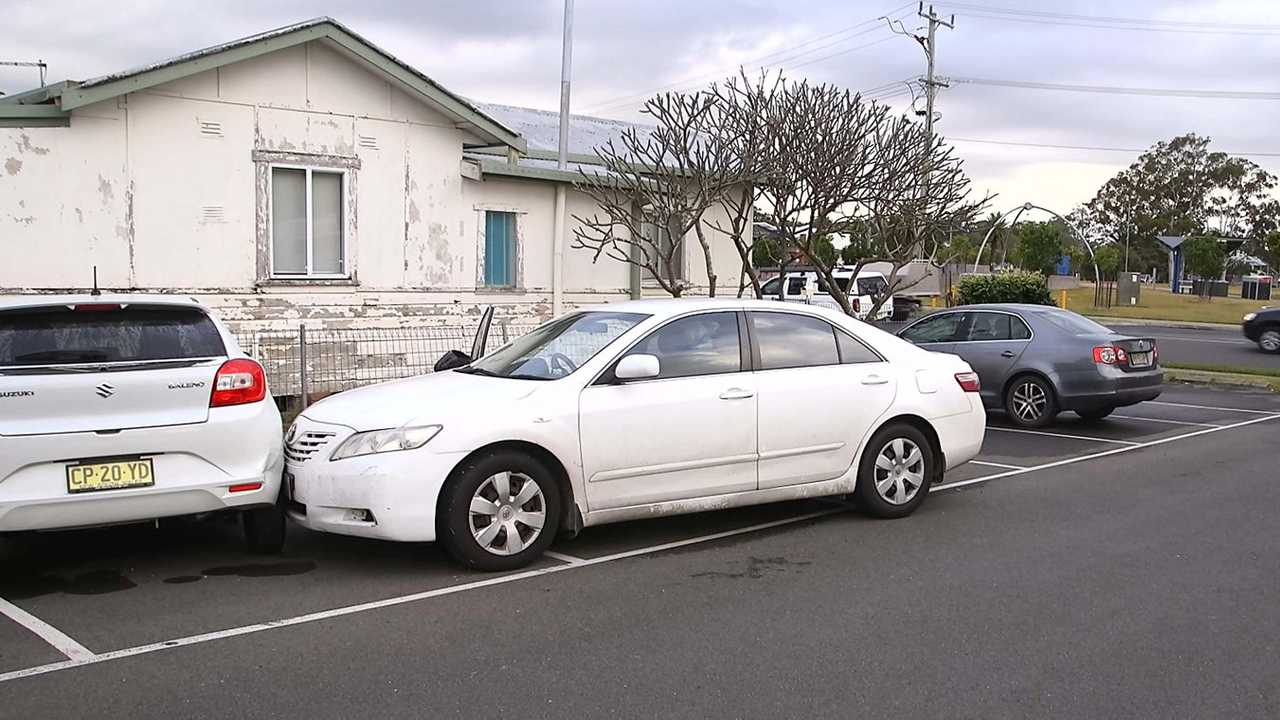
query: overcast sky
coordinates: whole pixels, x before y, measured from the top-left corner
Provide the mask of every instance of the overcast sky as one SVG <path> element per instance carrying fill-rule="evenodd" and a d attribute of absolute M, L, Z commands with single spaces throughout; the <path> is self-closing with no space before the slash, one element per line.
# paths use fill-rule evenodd
<path fill-rule="evenodd" d="M 84 79 L 320 15 L 330 15 L 458 93 L 479 100 L 550 109 L 558 107 L 562 0 L 274 0 L 263 2 L 5 0 L 0 30 L 0 60 L 44 59 L 49 65 L 49 80 Z M 790 75 L 864 90 L 920 75 L 925 65 L 920 46 L 871 20 L 884 14 L 903 18 L 909 31 L 921 27 L 913 6 L 890 0 L 576 0 L 573 112 L 634 119 L 642 95 L 661 89 L 693 88 L 745 66 L 780 68 Z M 1163 89 L 1275 91 L 1280 67 L 1280 3 L 1275 0 L 974 0 L 936 4 L 940 12 L 956 14 L 956 29 L 938 31 L 938 72 L 944 76 Z M 1217 150 L 1280 154 L 1278 100 L 1133 96 L 955 84 L 940 94 L 938 131 L 950 137 L 994 141 L 1137 149 L 1190 130 L 1213 137 Z M 999 193 L 998 211 L 1029 200 L 1066 212 L 1137 155 L 1133 153 L 985 144 L 955 141 L 976 189 Z M 23 90 L 38 83 L 34 69 L 0 68 L 0 92 Z M 1280 174 L 1280 158 L 1254 157 L 1264 167 Z M 908 96 L 889 99 L 900 111 L 910 105 Z"/>

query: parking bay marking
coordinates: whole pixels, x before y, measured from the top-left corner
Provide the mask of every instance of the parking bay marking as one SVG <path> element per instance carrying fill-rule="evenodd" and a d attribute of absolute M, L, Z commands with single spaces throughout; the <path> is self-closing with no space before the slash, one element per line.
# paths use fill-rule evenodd
<path fill-rule="evenodd" d="M 0 597 L 0 613 L 8 617 L 40 638 L 73 661 L 83 662 L 90 661 L 98 656 L 59 630 L 6 600 Z"/>
<path fill-rule="evenodd" d="M 963 487 L 1009 477 L 1063 466 L 1085 461 L 1119 454 L 1164 444 L 1178 440 L 1234 429 L 1280 418 L 1280 412 L 1231 424 L 1212 427 L 1154 440 L 1099 452 L 1070 458 L 967 480 L 963 480 L 931 487 L 930 493 Z"/>
<path fill-rule="evenodd" d="M 585 559 L 553 551 L 547 550 L 543 554 L 548 557 L 558 560 L 565 563 L 574 564 L 585 562 Z"/>
<path fill-rule="evenodd" d="M 1109 416 L 1116 419 L 1123 419 L 1188 426 L 1211 427 L 1220 427 L 1220 425 L 1213 423 L 1193 422 L 1159 418 L 1155 418 L 1125 415 L 1113 415 Z"/>
<path fill-rule="evenodd" d="M 4 673 L 0 673 L 0 683 L 125 658 L 222 639 L 252 634 L 268 630 L 341 617 L 467 591 L 624 559 L 656 553 L 678 548 L 802 522 L 847 511 L 844 507 L 827 509 L 726 531 L 611 554 L 570 563 L 519 572 L 512 574 L 401 596 L 287 618 L 96 654 Z"/>
<path fill-rule="evenodd" d="M 1239 408 L 1232 408 L 1172 402 L 1151 400 L 1146 402 L 1146 404 L 1178 407 L 1231 412 L 1258 414 L 1271 414 L 1275 412 L 1274 410 L 1262 410 Z"/>
<path fill-rule="evenodd" d="M 987 461 L 973 460 L 969 460 L 968 464 L 1001 468 L 1006 469 L 1022 469 L 1026 466 L 1021 466 Z"/>
<path fill-rule="evenodd" d="M 1135 446 L 1141 444 L 1136 442 L 1116 439 L 1087 436 L 1032 430 L 994 426 L 988 426 L 988 430 L 1045 436 L 1085 441 L 1109 443 L 1119 444 L 1131 446 Z"/>

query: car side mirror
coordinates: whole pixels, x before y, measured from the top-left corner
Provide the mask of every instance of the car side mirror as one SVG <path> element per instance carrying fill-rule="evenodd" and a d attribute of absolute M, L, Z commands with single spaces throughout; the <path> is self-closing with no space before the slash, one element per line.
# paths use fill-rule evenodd
<path fill-rule="evenodd" d="M 647 354 L 634 354 L 622 358 L 615 368 L 614 373 L 615 377 L 620 380 L 631 380 L 653 378 L 660 374 L 660 362 L 656 356 Z"/>
<path fill-rule="evenodd" d="M 436 372 L 440 372 L 466 366 L 472 362 L 472 358 L 467 354 L 458 350 L 450 350 L 443 355 L 435 364 L 432 369 Z"/>

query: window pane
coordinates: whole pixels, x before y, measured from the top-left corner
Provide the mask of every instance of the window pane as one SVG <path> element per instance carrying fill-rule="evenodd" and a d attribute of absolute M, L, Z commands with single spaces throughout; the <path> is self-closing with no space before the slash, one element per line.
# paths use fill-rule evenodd
<path fill-rule="evenodd" d="M 786 292 L 787 295 L 799 295 L 803 294 L 806 283 L 807 285 L 806 278 L 802 277 L 794 277 L 788 279 L 788 284 Z"/>
<path fill-rule="evenodd" d="M 515 214 L 510 212 L 486 211 L 485 218 L 485 285 L 492 287 L 514 287 L 515 273 Z"/>
<path fill-rule="evenodd" d="M 1000 313 L 981 312 L 972 314 L 968 336 L 968 340 L 975 341 L 1006 340 L 1010 339 L 1010 316 Z"/>
<path fill-rule="evenodd" d="M 832 326 L 821 319 L 788 313 L 764 313 L 749 313 L 755 339 L 759 347 L 762 369 L 769 369 L 831 365 L 840 363 Z"/>
<path fill-rule="evenodd" d="M 226 351 L 219 332 L 207 315 L 196 309 L 161 306 L 131 305 L 120 310 L 89 312 L 70 311 L 66 306 L 20 310 L 0 313 L 0 366 L 23 366 L 76 363 L 140 361 L 182 359 L 223 356 Z"/>
<path fill-rule="evenodd" d="M 947 342 L 953 341 L 957 330 L 963 317 L 963 313 L 946 313 L 946 314 L 930 317 L 912 326 L 902 333 L 903 338 L 914 343 Z"/>
<path fill-rule="evenodd" d="M 1016 340 L 1025 340 L 1031 338 L 1031 332 L 1029 328 L 1021 318 L 1011 317 L 1011 339 Z"/>
<path fill-rule="evenodd" d="M 312 172 L 312 274 L 339 274 L 343 273 L 342 260 L 342 176 L 336 173 Z"/>
<path fill-rule="evenodd" d="M 874 362 L 880 362 L 881 358 L 859 341 L 844 333 L 837 330 L 836 335 L 842 364 L 852 364 Z"/>
<path fill-rule="evenodd" d="M 684 377 L 741 371 L 741 355 L 736 312 L 717 312 L 686 317 L 668 324 L 651 334 L 632 349 L 628 354 L 651 354 L 658 357 L 660 364 L 660 378 Z"/>
<path fill-rule="evenodd" d="M 272 229 L 273 273 L 278 274 L 306 274 L 306 220 L 305 171 L 292 169 L 272 168 Z"/>
<path fill-rule="evenodd" d="M 781 278 L 773 278 L 762 285 L 761 291 L 763 295 L 767 297 L 772 296 L 776 296 L 778 293 L 782 282 Z"/>

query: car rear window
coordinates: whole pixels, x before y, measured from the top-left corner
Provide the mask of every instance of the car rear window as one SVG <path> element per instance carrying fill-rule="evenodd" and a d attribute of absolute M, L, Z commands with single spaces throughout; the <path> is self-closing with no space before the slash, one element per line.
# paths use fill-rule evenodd
<path fill-rule="evenodd" d="M 1041 313 L 1044 318 L 1060 328 L 1074 335 L 1114 334 L 1112 330 L 1085 317 L 1069 311 L 1057 310 L 1048 310 Z"/>
<path fill-rule="evenodd" d="M 0 366 L 39 366 L 64 364 L 130 362 L 189 359 L 221 356 L 226 354 L 224 343 L 213 321 L 202 311 L 196 308 L 135 305 L 76 310 L 63 306 L 47 308 L 28 308 L 0 312 Z"/>

